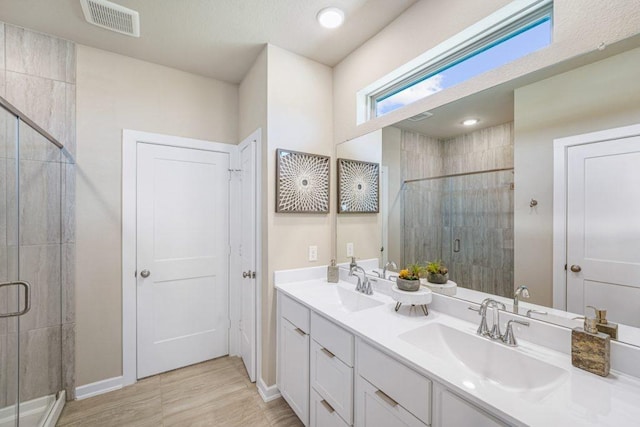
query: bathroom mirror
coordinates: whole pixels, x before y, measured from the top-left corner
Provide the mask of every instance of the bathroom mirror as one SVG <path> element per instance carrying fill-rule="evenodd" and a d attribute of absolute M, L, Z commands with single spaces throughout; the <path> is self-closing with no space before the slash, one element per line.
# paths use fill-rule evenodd
<path fill-rule="evenodd" d="M 392 260 L 401 268 L 409 263 L 442 260 L 449 268 L 450 279 L 458 284 L 457 298 L 479 302 L 490 294 L 512 301 L 517 286 L 526 285 L 531 297 L 521 300 L 519 314 L 529 316 L 568 327 L 578 326 L 582 321 L 573 319 L 584 314 L 580 307 L 591 305 L 608 310 L 608 321 L 620 324 L 618 340 L 640 346 L 640 277 L 623 286 L 602 289 L 597 282 L 577 300 L 566 292 L 567 278 L 578 266 L 556 268 L 562 248 L 554 244 L 554 221 L 568 221 L 566 216 L 554 218 L 554 192 L 559 195 L 557 175 L 562 173 L 554 163 L 554 140 L 561 138 L 632 125 L 640 124 L 640 81 L 637 77 L 637 66 L 640 62 L 640 44 L 635 40 L 612 47 L 609 52 L 596 52 L 568 61 L 552 70 L 543 70 L 478 93 L 336 146 L 336 157 L 380 163 L 380 212 L 376 214 L 337 214 L 336 257 L 343 262 L 351 251 L 359 260 L 378 258 L 379 269 Z M 640 265 L 640 227 L 628 228 L 629 250 L 624 250 L 626 262 Z M 640 199 L 640 182 L 628 183 L 621 174 L 620 188 L 624 188 L 629 198 Z M 610 216 L 603 221 L 600 245 L 614 247 L 622 242 L 608 240 Z M 474 126 L 462 125 L 465 119 L 479 120 Z"/>

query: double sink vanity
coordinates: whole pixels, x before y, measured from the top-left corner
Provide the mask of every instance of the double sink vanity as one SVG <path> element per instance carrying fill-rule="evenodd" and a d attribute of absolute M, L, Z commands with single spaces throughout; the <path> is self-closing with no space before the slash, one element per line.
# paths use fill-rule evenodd
<path fill-rule="evenodd" d="M 340 270 L 340 281 L 335 284 L 326 282 L 326 268 L 314 268 L 276 272 L 275 281 L 277 292 L 277 385 L 282 395 L 305 425 L 322 427 L 329 426 L 514 426 L 640 425 L 640 382 L 635 366 L 639 360 L 637 349 L 621 343 L 611 347 L 612 372 L 606 379 L 572 367 L 570 353 L 570 329 L 527 318 L 528 327 L 512 322 L 514 340 L 510 345 L 478 335 L 480 305 L 434 293 L 428 317 L 412 306 L 404 306 L 397 312 L 390 294 L 391 282 L 380 279 L 374 280 L 372 296 L 355 291 L 355 278 Z M 522 317 L 500 310 L 498 314 L 502 328 L 510 320 L 523 321 Z M 490 328 L 491 316 L 486 312 Z"/>

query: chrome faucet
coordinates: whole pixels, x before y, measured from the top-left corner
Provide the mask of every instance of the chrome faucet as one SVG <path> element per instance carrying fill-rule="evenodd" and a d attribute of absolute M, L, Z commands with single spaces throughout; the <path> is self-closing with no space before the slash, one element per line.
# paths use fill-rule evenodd
<path fill-rule="evenodd" d="M 349 275 L 356 275 L 357 279 L 356 291 L 361 292 L 367 295 L 372 295 L 373 291 L 370 283 L 365 271 L 362 267 L 356 265 L 356 266 L 351 267 Z M 355 273 L 359 273 L 358 272 L 362 273 L 362 279 Z"/>
<path fill-rule="evenodd" d="M 470 310 L 477 311 L 481 318 L 480 324 L 477 330 L 477 334 L 482 336 L 486 336 L 489 332 L 487 323 L 486 318 L 486 314 L 487 306 L 489 302 L 494 301 L 490 298 L 485 298 L 482 302 L 479 308 L 477 309 L 473 307 L 469 307 Z"/>
<path fill-rule="evenodd" d="M 383 269 L 382 278 L 386 279 L 387 278 L 386 274 L 388 266 L 389 267 L 391 267 L 392 271 L 397 271 L 398 268 L 396 263 L 392 261 L 388 261 L 384 266 Z"/>
<path fill-rule="evenodd" d="M 502 338 L 500 327 L 499 316 L 499 310 L 506 310 L 506 306 L 501 302 L 496 301 L 492 300 L 487 304 L 487 308 L 494 308 L 493 315 L 493 323 L 492 328 L 489 334 L 489 337 L 494 340 L 497 340 Z"/>
<path fill-rule="evenodd" d="M 478 327 L 477 334 L 495 341 L 498 341 L 506 345 L 514 347 L 517 346 L 517 341 L 514 334 L 512 324 L 515 323 L 525 326 L 529 326 L 528 322 L 512 319 L 507 322 L 506 331 L 503 336 L 500 329 L 500 318 L 499 310 L 505 311 L 507 307 L 503 303 L 487 297 L 481 304 L 479 308 L 469 307 L 470 310 L 477 311 L 481 317 L 480 326 Z M 493 324 L 490 332 L 487 324 L 486 315 L 489 308 L 493 309 Z"/>
<path fill-rule="evenodd" d="M 529 291 L 527 287 L 523 285 L 517 288 L 514 294 L 513 310 L 513 314 L 514 313 L 518 314 L 519 300 L 520 298 L 527 299 L 529 298 Z"/>
<path fill-rule="evenodd" d="M 529 322 L 512 319 L 507 322 L 506 330 L 505 334 L 501 338 L 502 342 L 507 345 L 513 347 L 517 346 L 517 341 L 515 335 L 513 331 L 512 324 L 515 323 L 525 326 L 529 327 Z"/>

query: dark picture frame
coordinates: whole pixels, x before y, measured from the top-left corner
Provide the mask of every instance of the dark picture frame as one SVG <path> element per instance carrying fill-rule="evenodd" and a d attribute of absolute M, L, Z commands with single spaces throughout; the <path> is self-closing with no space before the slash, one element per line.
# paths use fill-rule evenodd
<path fill-rule="evenodd" d="M 325 214 L 329 213 L 330 203 L 330 157 L 326 156 L 283 149 L 276 149 L 276 213 L 302 213 Z"/>
<path fill-rule="evenodd" d="M 338 213 L 379 213 L 380 171 L 380 165 L 377 163 L 337 158 L 338 204 Z"/>

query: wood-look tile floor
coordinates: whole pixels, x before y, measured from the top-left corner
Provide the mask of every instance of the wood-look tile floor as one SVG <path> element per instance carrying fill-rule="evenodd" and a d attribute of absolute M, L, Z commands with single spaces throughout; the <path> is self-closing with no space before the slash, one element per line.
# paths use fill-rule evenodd
<path fill-rule="evenodd" d="M 91 427 L 114 426 L 215 426 L 241 427 L 302 426 L 300 421 L 282 398 L 266 403 L 260 398 L 255 384 L 250 382 L 241 359 L 236 357 L 223 357 L 217 359 L 151 377 L 123 389 L 91 398 L 67 403 L 57 425 L 62 426 L 84 426 Z"/>

